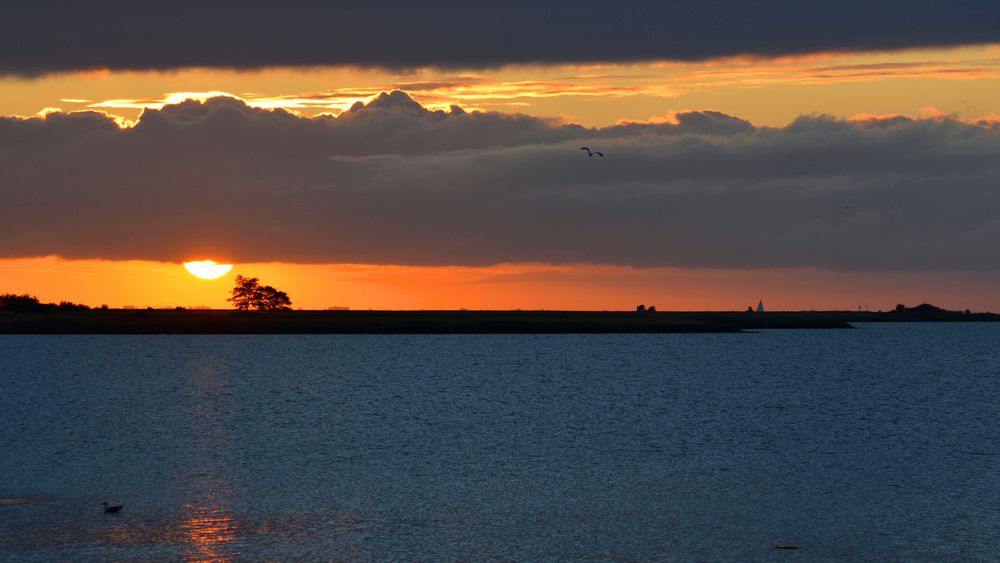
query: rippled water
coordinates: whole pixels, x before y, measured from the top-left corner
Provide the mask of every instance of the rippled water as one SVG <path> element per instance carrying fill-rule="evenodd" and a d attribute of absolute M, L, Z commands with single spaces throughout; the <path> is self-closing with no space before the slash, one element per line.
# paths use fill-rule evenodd
<path fill-rule="evenodd" d="M 1000 324 L 866 325 L 857 330 L 785 331 L 724 335 L 187 336 L 0 336 L 0 559 L 255 559 L 782 560 L 851 559 L 955 560 L 1000 559 Z M 120 515 L 103 515 L 100 501 L 126 504 Z M 771 542 L 803 543 L 803 551 L 775 551 Z"/>

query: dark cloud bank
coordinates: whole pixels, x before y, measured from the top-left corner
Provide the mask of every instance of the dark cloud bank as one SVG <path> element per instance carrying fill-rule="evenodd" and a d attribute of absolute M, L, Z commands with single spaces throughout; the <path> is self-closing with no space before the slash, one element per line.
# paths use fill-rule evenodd
<path fill-rule="evenodd" d="M 646 0 L 623 2 L 587 0 L 481 2 L 385 0 L 378 2 L 215 0 L 152 2 L 147 0 L 53 1 L 0 0 L 3 28 L 0 38 L 0 74 L 32 74 L 90 68 L 133 69 L 164 69 L 195 66 L 245 68 L 342 64 L 395 67 L 436 65 L 478 67 L 510 63 L 620 61 L 660 59 L 693 60 L 740 54 L 777 55 L 834 50 L 887 49 L 1000 41 L 1000 2 L 979 0 L 849 0 L 817 2 L 798 0 Z"/>
<path fill-rule="evenodd" d="M 234 99 L 195 100 L 145 113 L 136 127 L 122 130 L 101 113 L 50 114 L 45 118 L 0 120 L 0 257 L 55 255 L 73 258 L 150 259 L 174 261 L 205 255 L 238 261 L 355 262 L 430 265 L 540 261 L 558 263 L 584 262 L 644 266 L 747 267 L 816 267 L 841 270 L 1000 269 L 1000 127 L 946 119 L 855 122 L 805 116 L 782 128 L 758 128 L 740 119 L 713 112 L 682 113 L 677 124 L 635 124 L 593 129 L 501 113 L 429 112 L 398 91 L 336 117 L 302 118 L 280 111 L 253 109 Z M 604 151 L 608 158 L 588 158 L 581 145 Z"/>

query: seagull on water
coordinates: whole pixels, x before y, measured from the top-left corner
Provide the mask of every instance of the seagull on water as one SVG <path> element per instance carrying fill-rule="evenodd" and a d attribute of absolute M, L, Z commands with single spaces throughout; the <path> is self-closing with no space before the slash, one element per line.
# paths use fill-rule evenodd
<path fill-rule="evenodd" d="M 588 152 L 588 156 L 592 158 L 595 154 L 603 158 L 604 157 L 603 153 L 596 151 L 592 151 L 587 147 L 580 147 L 580 150 L 585 150 Z"/>
<path fill-rule="evenodd" d="M 111 506 L 107 501 L 101 503 L 105 513 L 119 513 L 123 507 L 123 505 L 115 505 Z"/>

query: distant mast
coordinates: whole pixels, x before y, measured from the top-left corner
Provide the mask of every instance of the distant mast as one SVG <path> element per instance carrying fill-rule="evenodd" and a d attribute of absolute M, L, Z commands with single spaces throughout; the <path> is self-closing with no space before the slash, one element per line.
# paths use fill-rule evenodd
<path fill-rule="evenodd" d="M 763 303 L 761 298 L 761 301 L 760 299 L 756 308 L 756 312 L 761 313 L 765 311 Z"/>

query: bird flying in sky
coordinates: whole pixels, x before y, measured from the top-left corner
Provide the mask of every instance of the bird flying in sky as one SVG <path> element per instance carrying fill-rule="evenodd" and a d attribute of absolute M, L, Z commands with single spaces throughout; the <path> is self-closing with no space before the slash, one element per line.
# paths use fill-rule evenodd
<path fill-rule="evenodd" d="M 588 156 L 592 158 L 595 154 L 603 158 L 604 157 L 603 153 L 596 151 L 592 151 L 587 147 L 581 147 L 580 150 L 585 150 L 588 152 Z"/>

